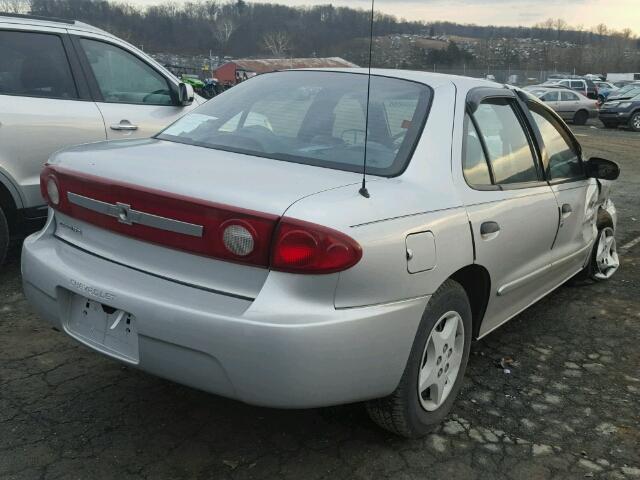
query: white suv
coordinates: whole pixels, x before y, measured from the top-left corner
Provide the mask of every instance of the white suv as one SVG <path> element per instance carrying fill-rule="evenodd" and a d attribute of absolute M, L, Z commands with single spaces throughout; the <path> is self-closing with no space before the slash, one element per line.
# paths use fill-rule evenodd
<path fill-rule="evenodd" d="M 46 216 L 46 206 L 40 192 L 39 177 L 43 165 L 53 152 L 71 145 L 113 139 L 148 137 L 156 133 L 204 100 L 194 97 L 193 91 L 150 57 L 131 45 L 97 28 L 77 22 L 18 15 L 0 14 L 0 265 L 5 256 L 10 234 L 18 235 L 39 226 Z"/>

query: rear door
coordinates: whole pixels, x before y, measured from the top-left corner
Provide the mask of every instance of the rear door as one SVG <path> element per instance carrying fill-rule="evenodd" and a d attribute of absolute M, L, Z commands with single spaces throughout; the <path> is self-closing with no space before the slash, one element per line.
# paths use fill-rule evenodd
<path fill-rule="evenodd" d="M 534 124 L 538 131 L 546 173 L 557 200 L 559 213 L 558 231 L 552 250 L 554 268 L 559 282 L 578 272 L 583 266 L 595 236 L 598 190 L 595 179 L 587 178 L 581 156 L 581 152 L 577 142 L 563 124 L 556 119 L 554 115 L 543 107 L 533 102 L 529 105 Z"/>
<path fill-rule="evenodd" d="M 37 207 L 45 204 L 40 194 L 39 177 L 42 166 L 53 152 L 69 146 L 105 139 L 105 128 L 99 111 L 91 98 L 68 38 L 63 29 L 40 32 L 0 29 L 0 172 L 9 177 L 19 188 L 25 208 Z"/>
<path fill-rule="evenodd" d="M 532 135 L 519 102 L 512 92 L 501 93 L 483 99 L 466 115 L 463 154 L 463 169 L 467 187 L 462 191 L 475 241 L 476 262 L 489 270 L 492 286 L 491 296 L 480 334 L 485 334 L 516 314 L 550 289 L 546 276 L 551 260 L 551 249 L 558 226 L 558 212 L 554 194 L 544 179 L 541 165 L 532 140 Z"/>
<path fill-rule="evenodd" d="M 171 80 L 153 66 L 121 45 L 97 38 L 74 37 L 74 44 L 80 55 L 94 97 L 106 124 L 107 135 L 109 139 L 149 137 L 157 133 L 176 120 L 193 107 L 178 106 L 170 84 Z"/>
<path fill-rule="evenodd" d="M 567 120 L 571 120 L 574 118 L 575 114 L 579 107 L 580 103 L 578 95 L 572 92 L 564 91 L 560 93 L 560 97 L 559 108 L 554 110 L 564 119 Z"/>

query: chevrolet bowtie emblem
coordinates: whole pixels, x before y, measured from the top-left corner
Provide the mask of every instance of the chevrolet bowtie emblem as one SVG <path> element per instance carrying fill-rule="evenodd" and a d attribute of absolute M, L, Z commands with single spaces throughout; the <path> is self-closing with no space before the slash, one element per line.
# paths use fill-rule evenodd
<path fill-rule="evenodd" d="M 132 209 L 130 205 L 118 202 L 114 204 L 79 195 L 69 191 L 66 196 L 71 203 L 92 211 L 115 218 L 119 223 L 131 226 L 137 224 L 158 229 L 195 237 L 202 238 L 203 234 L 203 226 L 164 217 Z"/>
<path fill-rule="evenodd" d="M 131 206 L 123 203 L 116 203 L 117 214 L 117 218 L 119 222 L 125 224 L 130 225 L 134 224 L 131 218 Z"/>

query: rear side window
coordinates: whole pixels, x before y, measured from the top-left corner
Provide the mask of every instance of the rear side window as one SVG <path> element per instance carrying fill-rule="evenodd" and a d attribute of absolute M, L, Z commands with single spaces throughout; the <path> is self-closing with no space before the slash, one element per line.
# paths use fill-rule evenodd
<path fill-rule="evenodd" d="M 58 99 L 74 99 L 78 98 L 76 86 L 72 76 L 67 56 L 60 37 L 52 34 L 31 33 L 8 31 L 0 31 L 0 94 L 53 98 Z"/>
<path fill-rule="evenodd" d="M 571 88 L 576 89 L 584 90 L 585 89 L 585 85 L 583 82 L 577 81 L 572 81 L 571 84 Z"/>
<path fill-rule="evenodd" d="M 578 101 L 579 99 L 579 97 L 575 94 L 571 92 L 561 92 L 561 100 L 564 101 Z"/>
<path fill-rule="evenodd" d="M 530 111 L 543 139 L 549 159 L 549 175 L 551 180 L 583 179 L 585 175 L 582 163 L 578 154 L 573 146 L 570 137 L 552 116 L 542 108 L 531 103 Z"/>
<path fill-rule="evenodd" d="M 148 65 L 130 53 L 116 46 L 95 40 L 81 39 L 81 43 L 94 75 L 100 91 L 105 102 L 114 103 L 146 104 L 157 105 L 172 105 L 173 101 L 167 81 L 163 76 Z"/>
<path fill-rule="evenodd" d="M 470 116 L 466 114 L 465 119 L 465 134 L 463 157 L 463 170 L 465 178 L 468 184 L 474 186 L 487 186 L 492 184 L 489 167 L 487 161 L 479 134 Z"/>
<path fill-rule="evenodd" d="M 371 78 L 371 92 L 369 110 L 368 138 L 365 131 L 367 104 L 367 75 L 343 72 L 291 71 L 262 75 L 245 82 L 218 96 L 184 117 L 159 135 L 161 139 L 247 154 L 254 156 L 356 172 L 363 172 L 365 141 L 367 137 L 367 173 L 384 176 L 395 176 L 402 172 L 410 160 L 425 123 L 433 91 L 426 85 L 400 79 L 375 76 Z"/>
<path fill-rule="evenodd" d="M 538 172 L 532 146 L 511 100 L 500 98 L 491 99 L 480 104 L 474 116 L 479 132 L 482 137 L 488 156 L 495 183 L 499 185 L 505 185 L 539 181 Z"/>

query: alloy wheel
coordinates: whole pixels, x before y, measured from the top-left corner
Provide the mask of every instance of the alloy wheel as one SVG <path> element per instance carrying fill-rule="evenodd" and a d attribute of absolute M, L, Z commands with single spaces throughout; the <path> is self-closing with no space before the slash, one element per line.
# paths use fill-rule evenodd
<path fill-rule="evenodd" d="M 640 131 L 640 114 L 636 114 L 632 119 L 632 126 L 634 130 L 639 131 Z"/>
<path fill-rule="evenodd" d="M 600 280 L 605 280 L 611 278 L 618 269 L 620 264 L 617 252 L 616 242 L 613 229 L 608 227 L 601 232 L 596 252 L 596 270 L 594 274 L 595 277 Z"/>
<path fill-rule="evenodd" d="M 461 365 L 464 349 L 464 324 L 461 315 L 453 310 L 441 316 L 435 324 L 427 339 L 421 361 L 418 382 L 418 394 L 422 407 L 428 411 L 435 411 L 445 402 L 452 390 L 457 378 Z"/>

